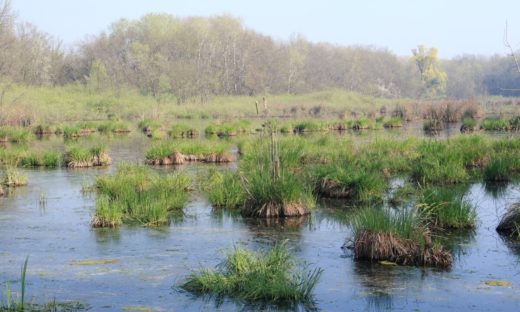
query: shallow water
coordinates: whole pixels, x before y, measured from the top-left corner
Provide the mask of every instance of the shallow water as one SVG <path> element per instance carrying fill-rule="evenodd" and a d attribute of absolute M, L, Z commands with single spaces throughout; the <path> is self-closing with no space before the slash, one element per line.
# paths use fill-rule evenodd
<path fill-rule="evenodd" d="M 182 216 L 173 221 L 170 226 L 158 229 L 124 226 L 119 229 L 90 229 L 89 222 L 95 208 L 94 198 L 81 192 L 82 187 L 91 183 L 96 175 L 115 170 L 111 168 L 72 170 L 26 170 L 29 185 L 18 189 L 6 198 L 0 198 L 0 281 L 12 280 L 11 288 L 17 290 L 21 264 L 29 256 L 27 295 L 41 302 L 55 298 L 59 301 L 76 300 L 90 306 L 93 311 L 118 311 L 131 308 L 144 307 L 157 311 L 185 310 L 189 311 L 214 310 L 286 309 L 291 310 L 315 309 L 332 311 L 387 310 L 455 311 L 459 310 L 488 311 L 517 311 L 520 304 L 520 246 L 500 239 L 494 229 L 505 208 L 520 198 L 519 186 L 510 186 L 492 193 L 481 184 L 471 185 L 468 198 L 477 205 L 478 227 L 474 232 L 453 234 L 448 241 L 454 254 L 453 268 L 448 271 L 355 262 L 341 248 L 351 231 L 344 218 L 346 209 L 336 203 L 324 202 L 309 217 L 285 222 L 270 222 L 250 220 L 221 211 L 215 211 L 203 197 L 194 193 Z M 196 297 L 175 287 L 192 269 L 215 266 L 222 260 L 224 252 L 239 244 L 254 249 L 267 247 L 280 240 L 286 240 L 297 258 L 325 270 L 316 288 L 314 307 L 251 306 L 227 299 L 218 302 L 211 298 Z M 137 162 L 142 160 L 148 139 L 138 135 L 110 139 L 109 150 L 115 161 Z M 485 286 L 485 280 L 501 280 L 511 282 L 511 286 L 501 287 Z M 208 166 L 188 165 L 190 171 L 205 170 Z M 37 144 L 56 144 L 55 138 Z M 80 263 L 85 260 L 97 260 L 85 265 Z M 176 170 L 171 167 L 160 170 Z"/>

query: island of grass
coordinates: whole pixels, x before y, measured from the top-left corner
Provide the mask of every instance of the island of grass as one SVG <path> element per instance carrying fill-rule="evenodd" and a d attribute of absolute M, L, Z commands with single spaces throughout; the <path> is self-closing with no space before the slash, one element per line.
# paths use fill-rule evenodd
<path fill-rule="evenodd" d="M 65 153 L 63 157 L 63 161 L 66 167 L 73 168 L 83 168 L 99 166 L 106 166 L 111 164 L 112 160 L 106 151 L 106 147 L 102 145 L 97 145 L 90 147 L 86 147 L 75 144 L 71 146 L 68 146 Z"/>
<path fill-rule="evenodd" d="M 262 140 L 256 140 L 248 149 L 248 153 L 240 162 L 238 171 L 224 174 L 215 172 L 205 181 L 209 199 L 216 206 L 237 209 L 246 217 L 267 218 L 299 217 L 310 213 L 315 203 L 311 188 L 298 173 L 301 168 L 299 164 L 299 147 L 288 141 L 288 144 L 282 144 L 275 148 L 269 143 Z"/>
<path fill-rule="evenodd" d="M 357 260 L 377 262 L 382 261 L 388 261 L 403 265 L 429 266 L 433 267 L 446 268 L 450 267 L 452 263 L 452 257 L 450 253 L 444 250 L 440 244 L 433 243 L 429 231 L 423 224 L 419 214 L 413 210 L 406 210 L 393 213 L 384 209 L 376 208 L 365 208 L 359 212 L 352 224 L 353 234 L 354 237 L 353 244 L 354 259 Z"/>
<path fill-rule="evenodd" d="M 188 162 L 197 161 L 209 163 L 226 163 L 234 161 L 235 157 L 229 152 L 230 148 L 229 144 L 222 142 L 214 142 L 205 144 L 198 142 L 163 141 L 156 144 L 146 151 L 146 163 L 152 165 L 179 165 Z"/>
<path fill-rule="evenodd" d="M 216 135 L 220 137 L 226 137 L 235 136 L 241 134 L 245 134 L 251 132 L 251 122 L 247 120 L 242 120 L 237 122 L 224 122 L 216 124 L 212 124 L 208 125 L 205 129 L 205 133 L 207 136 Z"/>
<path fill-rule="evenodd" d="M 231 297 L 250 302 L 268 302 L 278 304 L 288 304 L 311 303 L 313 297 L 312 293 L 323 271 L 318 268 L 310 270 L 306 268 L 299 268 L 298 263 L 289 252 L 285 244 L 279 244 L 266 251 L 253 252 L 240 248 L 236 248 L 227 255 L 226 259 L 217 270 L 203 269 L 194 272 L 186 278 L 180 287 L 190 292 L 200 295 L 208 294 L 217 297 Z"/>
<path fill-rule="evenodd" d="M 187 201 L 190 182 L 186 174 L 178 172 L 166 175 L 161 175 L 147 167 L 143 166 L 123 164 L 118 167 L 115 174 L 98 176 L 95 183 L 94 188 L 97 195 L 96 210 L 91 222 L 92 227 L 116 227 L 124 223 L 148 226 L 159 226 L 168 224 L 173 213 L 181 211 Z"/>
<path fill-rule="evenodd" d="M 28 142 L 31 138 L 31 134 L 30 131 L 24 128 L 18 127 L 3 126 L 1 127 L 0 128 L 0 143 L 5 143 L 9 142 L 14 143 L 24 143 Z"/>

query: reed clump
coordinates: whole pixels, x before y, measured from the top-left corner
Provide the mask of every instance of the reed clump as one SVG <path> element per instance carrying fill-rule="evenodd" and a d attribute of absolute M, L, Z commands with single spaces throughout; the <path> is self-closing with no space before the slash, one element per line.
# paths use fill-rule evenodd
<path fill-rule="evenodd" d="M 97 127 L 97 130 L 102 133 L 128 133 L 132 130 L 130 130 L 130 126 L 126 123 L 121 121 L 115 120 L 111 120 L 109 121 L 104 122 L 100 123 Z"/>
<path fill-rule="evenodd" d="M 197 142 L 171 142 L 167 141 L 157 143 L 146 151 L 146 163 L 152 165 L 179 165 L 188 162 L 199 161 L 209 163 L 226 163 L 235 161 L 235 157 L 229 152 L 230 146 L 229 144 L 221 142 L 216 142 L 204 144 Z"/>
<path fill-rule="evenodd" d="M 519 239 L 520 237 L 520 203 L 517 203 L 510 206 L 504 215 L 501 219 L 496 229 L 498 233 L 508 236 L 512 238 Z"/>
<path fill-rule="evenodd" d="M 310 303 L 312 299 L 312 293 L 322 273 L 321 268 L 309 269 L 305 267 L 300 268 L 298 263 L 290 253 L 285 244 L 278 244 L 266 251 L 252 252 L 238 247 L 228 254 L 225 261 L 219 265 L 217 270 L 203 269 L 194 272 L 187 277 L 181 287 L 187 291 L 202 295 L 207 294 L 219 297 L 227 296 L 253 302 L 258 301 L 263 301 L 275 303 Z"/>
<path fill-rule="evenodd" d="M 361 165 L 357 164 L 349 164 L 345 163 L 341 164 L 336 164 L 316 166 L 311 174 L 316 194 L 324 197 L 349 199 L 355 202 L 359 202 L 380 201 L 386 188 L 386 182 L 379 172 L 365 168 Z"/>
<path fill-rule="evenodd" d="M 144 166 L 122 164 L 118 167 L 115 175 L 105 175 L 97 177 L 94 188 L 98 196 L 96 204 L 96 211 L 91 221 L 92 227 L 115 227 L 125 223 L 135 223 L 147 226 L 157 226 L 169 224 L 171 214 L 182 209 L 187 201 L 190 182 L 186 174 L 181 172 L 165 175 L 161 175 Z"/>
<path fill-rule="evenodd" d="M 252 146 L 252 152 L 244 157 L 239 165 L 244 181 L 243 185 L 247 198 L 241 213 L 247 216 L 264 218 L 291 217 L 301 216 L 309 213 L 315 204 L 310 185 L 306 184 L 301 174 L 301 165 L 302 151 L 300 141 L 288 140 L 280 144 L 273 131 L 269 129 L 269 136 L 267 140 L 259 140 Z"/>
<path fill-rule="evenodd" d="M 11 188 L 23 186 L 27 185 L 27 177 L 17 169 L 15 165 L 8 165 L 4 167 L 4 169 L 3 176 L 1 180 L 1 184 L 7 188 Z"/>
<path fill-rule="evenodd" d="M 242 134 L 250 133 L 252 130 L 251 126 L 251 122 L 247 120 L 241 120 L 237 122 L 225 122 L 217 124 L 212 124 L 208 125 L 205 129 L 205 134 L 209 136 L 212 135 L 216 135 L 220 137 L 225 137 L 236 136 Z"/>
<path fill-rule="evenodd" d="M 473 133 L 476 129 L 477 131 L 477 122 L 474 118 L 470 117 L 465 117 L 461 126 L 460 131 L 462 133 Z"/>
<path fill-rule="evenodd" d="M 454 184 L 467 181 L 469 177 L 464 164 L 464 159 L 460 147 L 456 144 L 439 141 L 422 141 L 417 148 L 420 156 L 415 159 L 412 165 L 412 176 L 413 180 L 420 184 Z"/>
<path fill-rule="evenodd" d="M 210 203 L 215 207 L 233 209 L 242 207 L 245 203 L 247 195 L 244 190 L 243 183 L 238 172 L 211 170 L 207 176 L 205 176 L 201 188 L 207 192 Z"/>
<path fill-rule="evenodd" d="M 28 151 L 24 153 L 20 156 L 19 165 L 23 167 L 40 167 L 53 168 L 60 167 L 63 163 L 62 155 L 55 151 Z"/>
<path fill-rule="evenodd" d="M 191 138 L 198 137 L 199 133 L 196 129 L 187 125 L 178 123 L 172 126 L 168 132 L 169 136 L 173 138 Z"/>
<path fill-rule="evenodd" d="M 31 136 L 31 132 L 27 129 L 19 127 L 18 127 L 2 126 L 4 127 L 0 127 L 0 143 L 4 143 L 8 142 L 15 143 L 25 143 L 29 142 L 32 137 Z"/>
<path fill-rule="evenodd" d="M 485 118 L 480 126 L 480 128 L 485 130 L 488 131 L 508 131 L 512 130 L 512 127 L 510 121 L 504 118 L 498 118 L 492 117 L 494 118 Z"/>
<path fill-rule="evenodd" d="M 112 160 L 106 151 L 106 147 L 100 144 L 90 147 L 86 147 L 78 145 L 74 145 L 67 147 L 66 151 L 63 157 L 63 160 L 66 167 L 73 168 L 82 168 L 98 166 L 106 166 L 111 164 Z"/>
<path fill-rule="evenodd" d="M 420 215 L 414 210 L 406 210 L 393 213 L 383 209 L 375 208 L 368 208 L 362 210 L 355 218 L 352 224 L 354 237 L 353 246 L 354 256 L 355 260 L 376 261 L 389 261 L 404 265 L 430 266 L 434 267 L 447 268 L 451 266 L 452 260 L 451 254 L 443 249 L 441 245 L 432 243 L 431 237 L 427 228 L 424 227 Z"/>
<path fill-rule="evenodd" d="M 417 208 L 433 229 L 471 229 L 475 227 L 476 215 L 475 207 L 465 199 L 459 190 L 452 188 L 427 188 L 422 191 L 417 204 Z"/>

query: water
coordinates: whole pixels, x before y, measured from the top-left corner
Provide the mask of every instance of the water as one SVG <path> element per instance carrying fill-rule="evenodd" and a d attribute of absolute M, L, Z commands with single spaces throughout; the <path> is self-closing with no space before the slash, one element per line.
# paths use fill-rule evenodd
<path fill-rule="evenodd" d="M 341 248 L 350 233 L 349 227 L 343 220 L 347 209 L 336 203 L 322 202 L 312 215 L 301 219 L 282 221 L 249 220 L 223 211 L 214 210 L 201 194 L 193 193 L 182 217 L 173 221 L 170 226 L 158 229 L 124 226 L 118 229 L 91 229 L 89 222 L 95 208 L 94 198 L 81 193 L 82 187 L 91 183 L 96 175 L 113 171 L 115 166 L 107 168 L 75 170 L 26 170 L 29 184 L 0 200 L 0 281 L 12 280 L 10 288 L 17 290 L 21 266 L 25 258 L 29 256 L 27 295 L 40 302 L 56 299 L 60 301 L 74 300 L 89 305 L 93 311 L 117 311 L 134 308 L 148 308 L 154 311 L 247 310 L 253 309 L 272 310 L 283 309 L 294 310 L 314 309 L 331 311 L 388 310 L 452 311 L 463 310 L 484 311 L 517 311 L 520 304 L 520 246 L 503 240 L 494 229 L 505 209 L 520 198 L 519 187 L 510 186 L 493 193 L 480 183 L 470 186 L 468 198 L 477 205 L 478 225 L 476 231 L 450 235 L 449 244 L 454 254 L 453 268 L 448 271 L 425 268 L 394 266 L 356 262 Z M 205 297 L 197 297 L 176 288 L 193 268 L 217 266 L 226 251 L 238 245 L 253 249 L 264 248 L 285 239 L 296 257 L 314 267 L 319 266 L 325 270 L 315 290 L 315 306 L 281 307 L 268 305 L 250 305 L 228 299 L 220 301 Z M 150 140 L 136 135 L 110 139 L 109 150 L 115 161 L 139 162 Z M 487 280 L 501 280 L 511 282 L 511 287 L 492 287 L 482 283 Z M 78 261 L 107 260 L 107 264 L 80 265 Z M 208 166 L 188 165 L 189 170 L 204 170 Z M 36 144 L 56 144 L 55 139 Z M 162 170 L 176 170 L 171 167 Z"/>

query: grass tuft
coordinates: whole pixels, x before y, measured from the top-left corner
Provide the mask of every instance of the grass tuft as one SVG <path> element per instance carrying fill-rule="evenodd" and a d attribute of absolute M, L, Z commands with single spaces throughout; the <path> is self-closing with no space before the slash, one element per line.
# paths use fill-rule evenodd
<path fill-rule="evenodd" d="M 256 252 L 251 252 L 241 248 L 237 248 L 228 254 L 225 261 L 220 265 L 218 270 L 203 269 L 192 273 L 181 286 L 185 290 L 198 294 L 210 294 L 218 297 L 225 296 L 238 298 L 248 301 L 265 301 L 277 303 L 308 303 L 312 301 L 312 292 L 322 273 L 321 269 L 308 270 L 307 268 L 299 269 L 296 261 L 291 255 L 285 244 L 279 244 L 266 251 Z"/>

